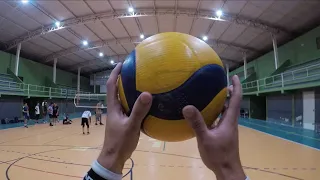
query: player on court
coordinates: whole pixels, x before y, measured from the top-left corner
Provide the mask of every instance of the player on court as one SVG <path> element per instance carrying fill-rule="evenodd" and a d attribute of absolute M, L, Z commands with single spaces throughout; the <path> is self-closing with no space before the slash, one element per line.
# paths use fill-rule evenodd
<path fill-rule="evenodd" d="M 49 119 L 50 124 L 48 125 L 53 126 L 52 121 L 53 123 L 53 104 L 52 101 L 48 108 L 47 111 L 48 109 Z"/>
<path fill-rule="evenodd" d="M 90 121 L 90 125 L 91 123 L 91 112 L 87 110 L 83 112 L 82 117 L 81 125 L 82 125 L 83 134 L 85 134 L 84 129 L 85 124 L 87 127 L 87 134 L 90 134 L 89 129 L 89 119 Z"/>
<path fill-rule="evenodd" d="M 25 103 L 22 110 L 24 118 L 24 127 L 28 128 L 28 127 L 27 123 L 30 118 L 29 113 L 29 108 L 27 104 L 28 103 Z"/>
<path fill-rule="evenodd" d="M 38 106 L 40 106 L 38 102 L 37 105 L 35 107 L 36 123 L 38 124 L 38 121 L 40 117 L 40 107 Z"/>
<path fill-rule="evenodd" d="M 58 119 L 59 112 L 59 108 L 57 104 L 55 103 L 54 102 L 52 106 L 53 114 L 52 112 L 53 125 L 56 125 L 57 122 L 59 122 Z"/>
<path fill-rule="evenodd" d="M 103 105 L 101 101 L 100 100 L 98 104 L 97 102 L 96 111 L 96 121 L 95 125 L 98 125 L 98 120 L 100 123 L 100 125 L 103 125 L 102 120 L 102 109 Z"/>

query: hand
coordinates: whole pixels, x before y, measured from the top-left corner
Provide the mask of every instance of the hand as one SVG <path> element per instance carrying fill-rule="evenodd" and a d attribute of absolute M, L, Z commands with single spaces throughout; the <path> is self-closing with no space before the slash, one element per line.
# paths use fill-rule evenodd
<path fill-rule="evenodd" d="M 195 132 L 198 144 L 200 155 L 205 165 L 210 169 L 216 174 L 217 180 L 245 180 L 246 177 L 241 164 L 239 152 L 238 127 L 238 118 L 240 114 L 240 104 L 242 96 L 241 85 L 238 76 L 234 76 L 232 79 L 233 85 L 228 89 L 231 96 L 229 106 L 223 113 L 222 117 L 216 126 L 212 125 L 209 129 L 206 125 L 200 112 L 193 106 L 186 106 L 183 110 L 183 114 Z"/>
<path fill-rule="evenodd" d="M 151 94 L 145 92 L 140 95 L 136 101 L 129 117 L 123 113 L 122 108 L 118 99 L 117 80 L 119 74 L 121 69 L 121 63 L 119 63 L 112 72 L 109 77 L 107 84 L 107 96 L 108 112 L 107 116 L 105 134 L 105 138 L 103 146 L 102 151 L 98 159 L 99 164 L 105 168 L 115 173 L 120 174 L 122 173 L 122 170 L 127 159 L 129 159 L 135 149 L 136 149 L 140 134 L 141 124 L 144 118 L 147 114 L 151 106 L 152 102 L 152 98 Z"/>

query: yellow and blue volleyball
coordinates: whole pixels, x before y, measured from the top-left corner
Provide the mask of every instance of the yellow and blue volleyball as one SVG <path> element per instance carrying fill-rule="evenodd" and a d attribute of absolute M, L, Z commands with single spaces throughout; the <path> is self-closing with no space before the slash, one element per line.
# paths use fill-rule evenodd
<path fill-rule="evenodd" d="M 129 115 L 136 100 L 142 92 L 148 92 L 152 94 L 153 100 L 151 108 L 144 120 L 141 127 L 142 132 L 152 138 L 163 141 L 172 142 L 183 141 L 193 138 L 195 135 L 192 129 L 184 118 L 181 110 L 188 105 L 194 105 L 201 113 L 208 127 L 212 125 L 222 110 L 227 94 L 227 81 L 226 76 L 221 59 L 211 47 L 203 41 L 190 35 L 175 32 L 159 33 L 142 41 L 127 57 L 122 66 L 121 73 L 118 80 L 119 96 L 122 105 L 125 112 Z"/>

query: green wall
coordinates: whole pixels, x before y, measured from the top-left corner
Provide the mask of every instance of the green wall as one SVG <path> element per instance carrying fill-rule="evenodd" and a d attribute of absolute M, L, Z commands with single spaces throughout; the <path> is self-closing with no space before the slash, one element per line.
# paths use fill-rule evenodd
<path fill-rule="evenodd" d="M 299 37 L 278 48 L 279 64 L 280 65 L 289 59 L 292 65 L 302 64 L 303 63 L 320 58 L 320 51 L 317 47 L 316 42 L 316 38 L 320 36 L 320 26 Z M 275 71 L 274 60 L 274 55 L 273 51 L 272 51 L 264 55 L 247 64 L 247 68 L 254 67 L 257 74 L 257 78 L 260 79 L 271 75 Z M 243 66 L 231 72 L 230 71 L 230 75 L 239 74 L 237 73 L 243 72 Z M 271 36 L 270 39 L 271 42 Z"/>
<path fill-rule="evenodd" d="M 44 86 L 48 86 L 53 80 L 52 78 L 53 72 L 53 68 L 49 66 L 33 61 L 20 57 L 20 60 L 18 76 L 23 77 L 24 83 Z M 77 75 L 72 73 L 67 72 L 59 69 L 57 69 L 57 76 L 56 83 L 62 85 L 76 87 L 77 81 Z M 7 68 L 10 68 L 14 72 L 15 55 L 0 51 L 0 73 L 7 74 Z M 87 91 L 91 90 L 89 78 L 81 77 L 81 89 Z"/>

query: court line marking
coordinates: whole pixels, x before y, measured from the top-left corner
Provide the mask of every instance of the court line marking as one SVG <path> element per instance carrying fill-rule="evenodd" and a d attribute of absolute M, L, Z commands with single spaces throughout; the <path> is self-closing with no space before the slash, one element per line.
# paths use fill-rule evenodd
<path fill-rule="evenodd" d="M 302 137 L 309 139 L 315 140 L 316 141 L 320 141 L 320 139 L 308 136 L 303 136 L 305 135 L 298 134 L 294 132 L 282 130 L 281 129 L 277 129 L 276 130 L 277 131 L 283 132 L 289 134 L 291 134 Z M 245 123 L 251 124 L 262 127 L 269 129 L 275 130 L 272 127 L 262 125 L 250 122 L 248 120 L 244 120 Z"/>
<path fill-rule="evenodd" d="M 315 148 L 311 146 L 310 146 L 297 142 L 287 139 L 281 137 L 265 132 L 249 127 L 248 127 L 244 125 L 240 125 L 239 123 L 239 126 L 243 126 L 242 127 L 250 129 L 264 134 L 275 137 L 276 138 L 277 138 L 287 141 L 300 145 L 304 146 L 305 147 L 310 148 L 314 150 L 320 151 L 320 149 Z"/>

